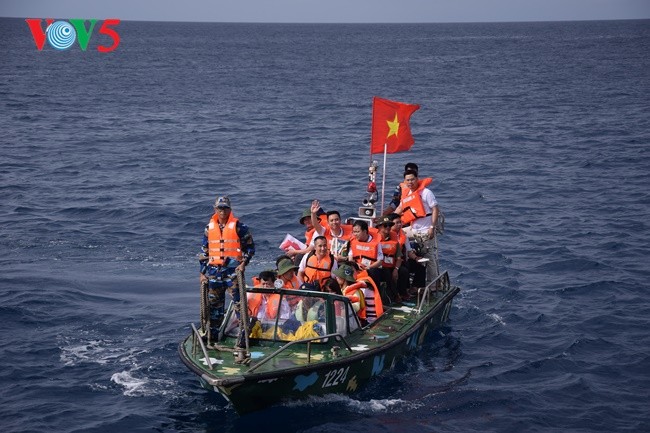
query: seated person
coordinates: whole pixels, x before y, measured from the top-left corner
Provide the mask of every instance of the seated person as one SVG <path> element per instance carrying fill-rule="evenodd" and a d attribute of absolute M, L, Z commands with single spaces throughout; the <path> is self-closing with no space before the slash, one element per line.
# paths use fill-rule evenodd
<path fill-rule="evenodd" d="M 348 297 L 354 310 L 359 318 L 362 326 L 367 326 L 365 297 L 362 289 L 362 285 L 358 283 L 355 278 L 355 271 L 353 267 L 345 263 L 332 273 L 339 285 L 344 296 Z"/>
<path fill-rule="evenodd" d="M 356 220 L 353 225 L 353 237 L 350 241 L 348 259 L 355 262 L 360 270 L 365 270 L 372 278 L 377 286 L 383 282 L 381 268 L 384 257 L 379 241 L 379 237 L 373 237 L 368 230 L 368 222 L 361 220 Z"/>
<path fill-rule="evenodd" d="M 259 293 L 248 293 L 247 297 L 249 317 L 257 319 L 261 321 L 275 321 L 279 313 L 281 318 L 285 319 L 289 317 L 290 311 L 288 303 L 283 299 L 280 301 L 281 296 L 279 294 Z M 255 287 L 273 288 L 275 277 L 274 271 L 262 271 L 257 278 L 260 283 Z"/>
<path fill-rule="evenodd" d="M 305 282 L 310 282 L 320 288 L 324 281 L 331 277 L 331 271 L 336 269 L 338 265 L 333 255 L 329 252 L 327 239 L 323 236 L 315 236 L 313 245 L 316 249 L 303 257 L 300 263 L 298 271 L 298 277 Z"/>
<path fill-rule="evenodd" d="M 409 291 L 410 287 L 410 266 L 409 262 L 418 258 L 413 251 L 406 235 L 402 229 L 403 223 L 402 225 L 401 216 L 395 213 L 392 213 L 387 216 L 393 223 L 391 230 L 397 238 L 401 248 L 402 261 L 400 266 L 396 266 L 398 270 L 397 290 L 402 300 L 410 300 L 410 295 Z M 414 264 L 418 269 L 420 273 L 422 283 L 424 280 L 425 268 L 416 262 Z M 419 281 L 417 272 L 415 272 L 415 280 Z"/>
<path fill-rule="evenodd" d="M 274 282 L 276 278 L 275 270 L 266 270 L 259 273 L 261 274 L 252 277 L 252 281 L 253 287 L 257 287 L 272 288 L 274 287 Z"/>
<path fill-rule="evenodd" d="M 278 280 L 281 281 L 282 285 L 280 288 L 297 290 L 303 282 L 296 276 L 297 266 L 295 266 L 290 258 L 280 257 L 277 262 L 277 272 Z"/>
<path fill-rule="evenodd" d="M 332 277 L 331 277 L 326 280 L 322 283 L 321 290 L 322 292 L 338 294 L 338 295 L 342 295 L 341 287 L 340 286 L 336 279 Z"/>
<path fill-rule="evenodd" d="M 323 298 L 306 296 L 301 298 L 296 307 L 294 313 L 297 320 L 304 323 L 304 322 L 316 320 L 316 321 L 325 322 L 325 303 Z M 314 291 L 318 291 L 317 287 L 310 283 L 303 283 L 300 288 L 300 290 Z"/>
<path fill-rule="evenodd" d="M 380 247 L 384 256 L 381 268 L 381 280 L 386 283 L 387 296 L 391 302 L 401 302 L 400 288 L 398 287 L 400 282 L 399 277 L 399 270 L 403 261 L 402 247 L 400 243 L 398 234 L 390 229 L 394 224 L 392 220 L 389 216 L 383 216 L 375 224 L 379 231 L 378 235 Z"/>

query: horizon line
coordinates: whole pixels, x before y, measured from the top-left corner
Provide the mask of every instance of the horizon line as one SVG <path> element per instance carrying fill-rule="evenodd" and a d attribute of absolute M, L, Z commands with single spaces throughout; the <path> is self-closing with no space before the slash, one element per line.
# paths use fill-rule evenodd
<path fill-rule="evenodd" d="M 362 22 L 344 22 L 298 21 L 222 21 L 200 20 L 134 19 L 123 19 L 116 17 L 107 17 L 105 18 L 94 18 L 98 20 L 113 19 L 119 19 L 123 22 L 140 22 L 183 23 L 220 24 L 281 24 L 286 25 L 290 24 L 303 25 L 311 24 L 332 25 L 399 25 L 422 24 L 495 24 L 518 23 L 547 23 L 592 22 L 615 21 L 639 21 L 650 20 L 650 17 L 644 18 L 615 18 L 593 19 L 566 19 L 544 20 L 501 20 L 479 21 L 411 21 L 389 22 L 374 21 Z M 39 18 L 39 17 L 5 16 L 0 16 L 0 19 L 22 19 Z M 40 19 L 76 19 L 74 18 L 64 18 L 40 17 Z"/>

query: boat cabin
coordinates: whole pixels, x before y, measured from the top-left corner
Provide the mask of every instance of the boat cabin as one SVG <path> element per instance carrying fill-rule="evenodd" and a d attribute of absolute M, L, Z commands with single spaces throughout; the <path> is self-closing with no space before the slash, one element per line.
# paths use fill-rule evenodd
<path fill-rule="evenodd" d="M 348 298 L 337 294 L 311 291 L 268 288 L 247 288 L 247 294 L 248 314 L 250 322 L 249 338 L 262 341 L 285 342 L 336 334 L 345 337 L 361 327 L 359 320 Z M 239 331 L 239 312 L 232 302 L 228 309 L 222 329 L 222 337 L 229 337 L 236 338 Z M 320 341 L 326 342 L 327 338 Z"/>

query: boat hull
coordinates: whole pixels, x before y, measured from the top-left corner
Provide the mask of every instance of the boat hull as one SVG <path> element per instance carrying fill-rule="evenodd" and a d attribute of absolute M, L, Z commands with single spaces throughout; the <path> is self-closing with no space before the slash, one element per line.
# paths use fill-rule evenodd
<path fill-rule="evenodd" d="M 223 377 L 224 370 L 217 368 L 216 372 L 208 371 L 198 355 L 191 335 L 180 344 L 179 350 L 182 361 L 200 377 L 201 383 L 204 387 L 219 393 L 232 403 L 237 412 L 241 414 L 262 409 L 283 401 L 301 399 L 333 393 L 352 394 L 382 372 L 393 368 L 398 360 L 422 345 L 427 334 L 444 323 L 448 318 L 453 298 L 458 292 L 459 288 L 447 286 L 443 291 L 435 293 L 428 302 L 419 304 L 417 309 L 407 304 L 401 304 L 393 308 L 372 326 L 359 333 L 348 337 L 345 345 L 333 338 L 327 344 L 319 346 L 318 350 L 295 350 L 273 359 L 272 368 L 248 373 L 245 367 L 231 377 Z M 251 344 L 252 366 L 256 363 L 256 346 Z"/>

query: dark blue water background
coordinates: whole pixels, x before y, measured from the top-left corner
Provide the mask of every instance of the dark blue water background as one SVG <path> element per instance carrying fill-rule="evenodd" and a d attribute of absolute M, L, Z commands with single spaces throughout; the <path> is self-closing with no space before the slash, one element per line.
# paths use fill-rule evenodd
<path fill-rule="evenodd" d="M 111 42 L 95 34 L 88 50 L 37 51 L 24 20 L 0 19 L 0 425 L 2 432 L 231 431 L 385 432 L 550 431 L 650 431 L 650 259 L 650 21 L 485 24 L 379 25 L 256 25 L 122 22 L 117 28 L 122 40 L 115 53 L 99 54 L 95 46 Z M 389 156 L 388 187 L 394 187 L 404 162 L 417 161 L 424 176 L 435 176 L 433 189 L 448 219 L 442 242 L 442 265 L 461 288 L 448 323 L 418 354 L 352 397 L 336 396 L 278 407 L 242 418 L 219 397 L 199 388 L 196 378 L 178 361 L 176 346 L 198 319 L 198 247 L 216 195 L 230 194 L 236 214 L 252 228 L 258 249 L 251 271 L 271 266 L 284 233 L 302 234 L 297 218 L 313 197 L 352 216 L 364 195 L 368 158 L 371 99 L 374 95 L 423 105 L 411 120 L 416 143 L 410 152 Z"/>

